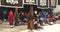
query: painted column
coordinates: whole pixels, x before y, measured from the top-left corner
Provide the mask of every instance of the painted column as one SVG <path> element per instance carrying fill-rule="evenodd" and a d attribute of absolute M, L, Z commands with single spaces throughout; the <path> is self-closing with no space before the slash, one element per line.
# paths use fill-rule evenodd
<path fill-rule="evenodd" d="M 15 18 L 16 22 L 15 20 L 15 26 L 18 26 L 19 24 L 19 19 L 18 21 L 19 17 L 18 12 L 18 8 L 15 8 Z"/>
<path fill-rule="evenodd" d="M 30 5 L 30 9 L 29 16 L 28 28 L 28 29 L 33 30 L 34 28 L 33 16 L 33 7 L 34 6 Z"/>

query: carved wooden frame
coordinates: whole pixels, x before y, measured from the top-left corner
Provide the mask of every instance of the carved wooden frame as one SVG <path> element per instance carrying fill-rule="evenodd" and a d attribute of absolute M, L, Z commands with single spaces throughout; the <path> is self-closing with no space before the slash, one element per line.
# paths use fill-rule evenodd
<path fill-rule="evenodd" d="M 26 1 L 28 0 L 24 0 L 24 3 L 22 4 L 31 5 L 37 5 L 37 0 L 33 1 L 36 3 L 32 4 L 29 2 L 33 0 Z"/>
<path fill-rule="evenodd" d="M 10 8 L 23 8 L 25 6 L 23 5 L 23 0 L 18 0 L 18 4 L 14 4 L 15 5 L 6 2 L 6 0 L 1 1 L 1 7 L 10 7 Z M 5 1 L 5 2 L 4 2 Z M 8 4 L 9 4 L 9 5 Z M 20 5 L 19 5 L 20 4 Z"/>
<path fill-rule="evenodd" d="M 41 6 L 40 4 L 40 0 L 38 0 L 37 7 L 37 8 L 44 9 L 48 9 L 48 0 L 46 0 L 46 6 Z"/>
<path fill-rule="evenodd" d="M 49 0 L 49 5 L 50 3 L 49 7 L 51 8 L 55 8 L 57 4 L 57 0 L 55 0 L 55 5 L 53 6 L 51 6 L 51 1 L 53 0 Z"/>

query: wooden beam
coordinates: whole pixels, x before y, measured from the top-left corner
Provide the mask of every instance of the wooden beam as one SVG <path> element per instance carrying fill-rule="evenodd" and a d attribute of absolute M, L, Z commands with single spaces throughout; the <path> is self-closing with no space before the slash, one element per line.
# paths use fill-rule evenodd
<path fill-rule="evenodd" d="M 34 28 L 33 16 L 33 7 L 34 6 L 30 5 L 30 9 L 29 16 L 28 28 L 28 29 L 33 30 Z"/>
<path fill-rule="evenodd" d="M 15 18 L 16 22 L 15 20 L 15 26 L 18 26 L 19 24 L 19 19 L 18 21 L 19 17 L 18 12 L 18 8 L 15 8 Z"/>

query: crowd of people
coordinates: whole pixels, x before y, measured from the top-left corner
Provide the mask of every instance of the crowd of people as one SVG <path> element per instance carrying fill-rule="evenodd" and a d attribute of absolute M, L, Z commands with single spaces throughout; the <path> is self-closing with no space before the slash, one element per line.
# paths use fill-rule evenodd
<path fill-rule="evenodd" d="M 51 25 L 52 24 L 56 23 L 56 21 L 59 18 L 56 16 L 56 14 L 53 13 L 53 12 L 37 12 L 37 11 L 35 11 L 33 12 L 33 21 L 34 21 L 34 27 L 38 27 L 39 24 L 43 26 L 43 25 L 46 25 L 47 24 Z M 20 12 L 18 14 L 19 15 L 19 24 L 21 23 L 22 24 L 28 23 L 28 17 L 29 17 L 29 13 L 26 12 Z M 11 11 L 8 13 L 8 15 L 7 15 L 8 17 L 7 18 L 8 18 L 8 21 L 9 21 L 10 25 L 13 25 L 13 23 L 15 21 L 15 16 L 14 16 L 14 13 Z M 6 15 L 5 14 L 7 13 L 4 11 L 4 13 L 3 13 L 3 19 L 5 19 L 6 20 Z M 40 23 L 38 24 L 38 23 Z"/>
<path fill-rule="evenodd" d="M 58 16 L 52 12 L 39 12 L 35 11 L 34 10 L 33 15 L 34 27 L 36 28 L 40 25 L 44 26 L 44 25 L 48 24 L 49 25 L 55 24 L 56 22 L 57 19 L 58 21 Z M 29 23 L 28 22 L 29 13 L 25 12 L 21 13 L 19 13 L 20 20 L 23 22 L 24 22 L 23 25 L 25 22 Z"/>
<path fill-rule="evenodd" d="M 36 28 L 40 25 L 39 24 L 43 26 L 48 24 L 49 25 L 55 24 L 56 22 L 57 19 L 58 21 L 58 17 L 55 13 L 54 15 L 53 12 L 47 12 L 49 13 L 45 12 L 38 12 L 40 13 L 36 14 L 35 15 L 36 18 L 33 19 L 35 19 L 34 23 L 35 23 L 34 27 Z"/>

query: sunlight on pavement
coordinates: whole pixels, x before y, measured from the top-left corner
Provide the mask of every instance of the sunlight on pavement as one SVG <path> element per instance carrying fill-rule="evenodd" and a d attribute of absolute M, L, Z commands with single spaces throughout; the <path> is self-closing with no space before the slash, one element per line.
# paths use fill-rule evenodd
<path fill-rule="evenodd" d="M 60 32 L 60 24 L 54 24 L 54 25 L 46 25 L 46 26 L 42 26 L 43 27 L 43 30 L 42 29 L 39 29 L 39 30 L 33 30 L 34 32 Z M 23 27 L 25 28 L 25 26 L 18 26 L 13 28 L 4 28 L 4 29 L 0 30 L 0 32 L 28 32 L 29 30 L 28 29 L 23 29 Z M 27 28 L 27 25 L 26 28 Z M 22 29 L 23 29 L 23 30 Z"/>
<path fill-rule="evenodd" d="M 8 27 L 10 26 L 7 27 L 2 29 L 2 27 L 0 31 L 1 32 L 17 32 L 27 29 L 26 25 L 21 25 L 23 26 L 16 26 L 15 28 L 15 26 L 12 28 Z"/>
<path fill-rule="evenodd" d="M 17 29 L 13 28 L 6 28 L 1 31 L 0 32 L 17 32 Z"/>
<path fill-rule="evenodd" d="M 53 25 L 43 26 L 44 29 L 39 31 L 38 30 L 34 30 L 34 32 L 60 32 L 60 24 L 55 24 Z M 19 31 L 22 32 L 28 32 L 30 30 L 26 30 L 24 31 Z"/>

